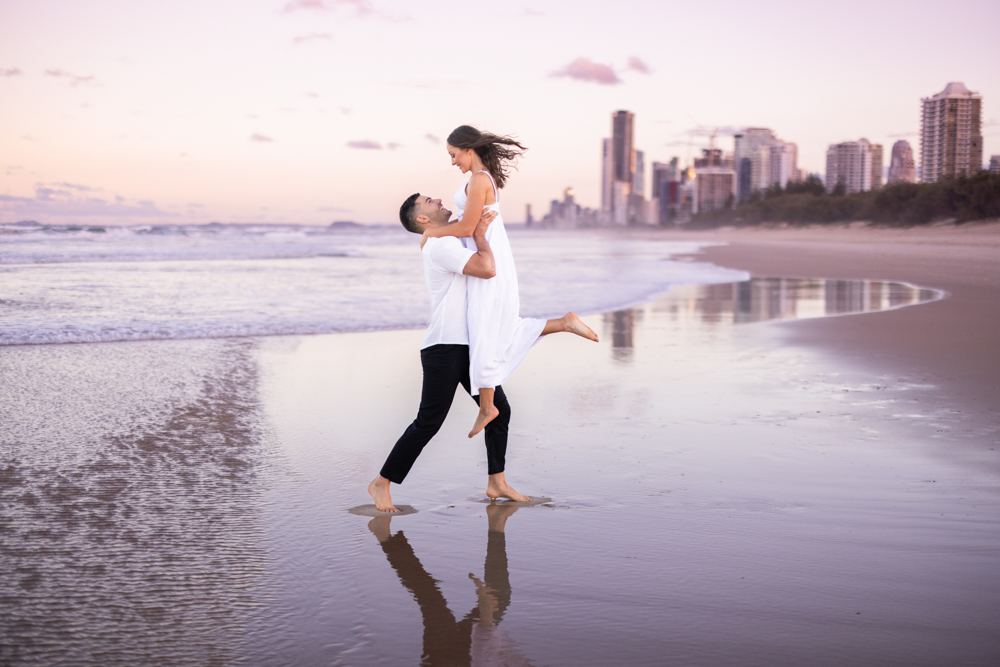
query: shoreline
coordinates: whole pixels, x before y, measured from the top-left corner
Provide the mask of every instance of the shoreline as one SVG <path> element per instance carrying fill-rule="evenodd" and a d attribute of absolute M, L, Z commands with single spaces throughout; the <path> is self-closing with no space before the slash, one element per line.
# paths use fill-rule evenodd
<path fill-rule="evenodd" d="M 779 323 L 788 344 L 817 349 L 876 374 L 916 378 L 936 385 L 934 399 L 966 413 L 972 428 L 989 433 L 989 442 L 995 444 L 1000 426 L 1000 292 L 1000 223 L 973 227 L 940 226 L 928 229 L 880 229 L 849 227 L 835 228 L 664 232 L 665 238 L 715 240 L 729 244 L 709 247 L 694 257 L 728 268 L 744 270 L 755 276 L 814 277 L 897 281 L 945 291 L 945 298 L 913 308 L 900 308 L 882 312 L 878 317 L 837 317 Z"/>

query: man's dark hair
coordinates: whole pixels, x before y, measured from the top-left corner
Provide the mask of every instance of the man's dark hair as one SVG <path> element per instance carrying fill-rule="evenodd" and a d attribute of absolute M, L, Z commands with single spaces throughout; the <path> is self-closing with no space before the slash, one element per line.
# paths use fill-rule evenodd
<path fill-rule="evenodd" d="M 422 235 L 423 231 L 416 221 L 416 201 L 420 193 L 415 193 L 406 199 L 400 208 L 399 215 L 402 226 L 408 231 Z"/>

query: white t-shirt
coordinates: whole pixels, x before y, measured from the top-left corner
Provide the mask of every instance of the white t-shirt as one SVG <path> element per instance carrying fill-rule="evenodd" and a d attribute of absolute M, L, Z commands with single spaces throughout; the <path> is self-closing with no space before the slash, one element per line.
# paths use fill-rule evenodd
<path fill-rule="evenodd" d="M 467 300 L 466 277 L 462 272 L 469 259 L 477 253 L 464 247 L 461 240 L 455 237 L 428 238 L 422 250 L 425 278 L 430 296 L 431 308 L 430 322 L 420 349 L 439 344 L 469 344 L 467 312 Z"/>

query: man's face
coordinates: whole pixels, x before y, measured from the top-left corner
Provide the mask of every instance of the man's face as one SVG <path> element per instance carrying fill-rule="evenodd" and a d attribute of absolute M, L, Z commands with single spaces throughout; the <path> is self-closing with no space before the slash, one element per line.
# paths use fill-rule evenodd
<path fill-rule="evenodd" d="M 416 219 L 423 224 L 428 224 L 424 221 L 424 217 L 429 222 L 436 225 L 446 224 L 451 216 L 451 211 L 443 207 L 441 199 L 433 199 L 427 196 L 421 195 L 416 199 Z"/>

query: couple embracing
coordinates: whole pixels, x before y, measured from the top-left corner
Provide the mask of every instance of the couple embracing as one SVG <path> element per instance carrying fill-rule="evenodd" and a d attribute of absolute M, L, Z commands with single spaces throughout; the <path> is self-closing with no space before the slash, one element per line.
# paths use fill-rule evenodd
<path fill-rule="evenodd" d="M 511 249 L 500 212 L 499 193 L 506 183 L 510 165 L 526 148 L 511 137 L 499 136 L 462 125 L 450 134 L 446 143 L 452 164 L 471 177 L 454 195 L 457 219 L 451 221 L 452 212 L 443 206 L 441 200 L 417 193 L 407 198 L 400 208 L 400 222 L 409 231 L 421 235 L 421 253 L 431 304 L 431 319 L 420 350 L 423 373 L 422 395 L 417 417 L 399 438 L 378 475 L 367 487 L 379 511 L 396 512 L 391 500 L 390 483 L 401 484 L 423 448 L 443 425 L 459 383 L 476 401 L 480 408 L 469 438 L 484 430 L 489 474 L 486 496 L 527 502 L 530 498 L 515 491 L 505 479 L 505 464 L 510 408 L 501 386 L 541 336 L 559 332 L 570 332 L 597 342 L 597 335 L 572 312 L 553 320 L 528 319 L 519 317 L 518 283 Z"/>

